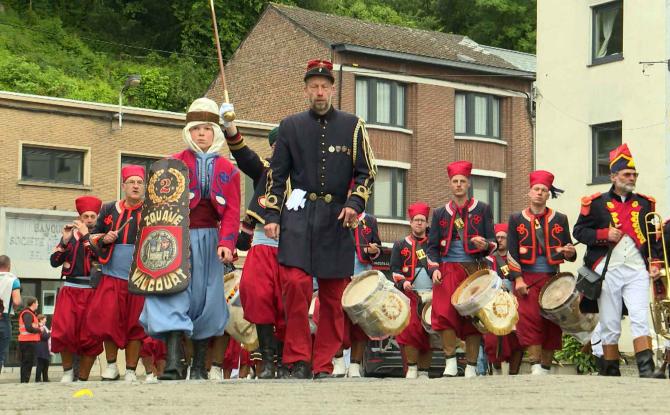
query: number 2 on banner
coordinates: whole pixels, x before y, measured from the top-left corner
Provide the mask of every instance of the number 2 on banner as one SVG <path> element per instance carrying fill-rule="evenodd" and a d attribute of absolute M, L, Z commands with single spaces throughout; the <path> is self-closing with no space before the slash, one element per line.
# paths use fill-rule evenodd
<path fill-rule="evenodd" d="M 170 178 L 162 178 L 160 182 L 161 187 L 159 191 L 159 193 L 164 194 L 166 194 L 170 192 L 171 180 Z"/>

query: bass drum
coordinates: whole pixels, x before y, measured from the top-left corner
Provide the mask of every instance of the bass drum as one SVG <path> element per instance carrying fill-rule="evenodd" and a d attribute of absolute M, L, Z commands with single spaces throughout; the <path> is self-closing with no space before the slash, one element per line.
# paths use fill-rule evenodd
<path fill-rule="evenodd" d="M 353 277 L 351 282 L 344 291 L 342 298 L 342 307 L 353 323 L 359 325 L 364 332 L 372 339 L 382 339 L 391 335 L 396 335 L 403 331 L 409 323 L 410 317 L 410 301 L 405 295 L 395 288 L 391 282 L 380 271 L 366 271 Z"/>
<path fill-rule="evenodd" d="M 518 320 L 518 304 L 516 298 L 502 288 L 502 281 L 496 273 L 486 268 L 475 272 L 463 281 L 453 294 L 451 299 L 452 303 L 460 315 L 472 318 L 473 324 L 482 334 L 491 333 L 502 337 L 512 332 Z"/>
<path fill-rule="evenodd" d="M 598 321 L 598 314 L 584 313 L 580 312 L 580 306 L 581 296 L 576 287 L 577 280 L 572 273 L 564 272 L 556 275 L 550 279 L 540 292 L 539 301 L 541 313 L 544 317 L 560 326 L 563 332 L 567 334 L 576 335 L 584 332 L 589 333 L 593 331 Z"/>
<path fill-rule="evenodd" d="M 244 312 L 239 297 L 239 284 L 241 280 L 242 270 L 235 270 L 224 275 L 224 292 L 229 311 L 229 319 L 225 329 L 228 334 L 241 344 L 246 350 L 251 351 L 256 350 L 259 345 L 258 338 L 255 325 L 244 319 Z"/>

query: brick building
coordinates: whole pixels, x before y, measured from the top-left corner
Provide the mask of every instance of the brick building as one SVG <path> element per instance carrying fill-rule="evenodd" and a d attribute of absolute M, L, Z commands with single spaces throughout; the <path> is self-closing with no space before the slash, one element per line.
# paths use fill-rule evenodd
<path fill-rule="evenodd" d="M 6 92 L 0 92 L 0 145 L 3 150 L 0 154 L 0 254 L 8 254 L 12 260 L 12 271 L 21 278 L 23 296 L 36 296 L 40 303 L 40 312 L 48 315 L 53 313 L 56 291 L 61 284 L 59 269 L 52 268 L 49 263 L 50 254 L 60 238 L 62 226 L 75 217 L 74 198 L 86 194 L 95 195 L 107 202 L 121 197 L 120 171 L 123 164 L 142 164 L 147 166 L 157 159 L 184 149 L 181 132 L 185 122 L 185 114 L 124 107 L 122 129 L 118 126 L 119 106 Z M 265 137 L 273 126 L 260 123 L 237 121 L 239 128 L 256 147 L 268 142 Z M 14 344 L 10 356 L 14 357 Z"/>
<path fill-rule="evenodd" d="M 379 217 L 383 241 L 390 242 L 403 236 L 407 231 L 405 208 L 411 201 L 422 200 L 435 207 L 445 202 L 449 194 L 445 168 L 446 162 L 469 158 L 474 164 L 473 192 L 476 197 L 493 204 L 495 220 L 505 220 L 510 213 L 526 204 L 527 174 L 533 167 L 533 128 L 531 94 L 535 63 L 534 56 L 480 45 L 464 36 L 373 23 L 271 3 L 227 64 L 226 75 L 230 96 L 239 117 L 266 123 L 277 123 L 285 116 L 305 109 L 302 75 L 307 61 L 314 58 L 327 58 L 335 63 L 336 91 L 333 103 L 337 108 L 357 114 L 366 120 L 376 158 L 380 167 L 369 210 Z M 207 94 L 219 101 L 224 96 L 217 78 Z"/>

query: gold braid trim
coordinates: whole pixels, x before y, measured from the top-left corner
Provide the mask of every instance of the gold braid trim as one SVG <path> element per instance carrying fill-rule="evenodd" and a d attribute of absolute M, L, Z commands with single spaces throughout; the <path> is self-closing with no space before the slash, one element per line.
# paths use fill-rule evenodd
<path fill-rule="evenodd" d="M 265 204 L 266 204 L 265 208 L 275 210 L 281 212 L 281 208 L 278 205 L 278 200 L 276 196 L 270 193 L 272 188 L 273 180 L 272 169 L 269 168 L 267 173 L 266 188 L 266 199 Z"/>
<path fill-rule="evenodd" d="M 355 166 L 357 158 L 358 144 L 358 133 L 360 132 L 362 136 L 362 150 L 369 173 L 369 177 L 366 177 L 363 184 L 358 184 L 352 194 L 360 197 L 367 203 L 369 196 L 373 193 L 370 184 L 372 178 L 373 180 L 377 173 L 377 168 L 374 156 L 370 143 L 369 136 L 365 127 L 365 122 L 359 117 L 353 136 L 353 148 L 352 161 Z"/>
<path fill-rule="evenodd" d="M 245 214 L 251 217 L 252 217 L 261 224 L 265 225 L 265 220 L 259 215 L 254 212 L 250 210 L 247 210 Z"/>
<path fill-rule="evenodd" d="M 236 151 L 246 147 L 246 142 L 242 138 L 238 141 L 233 143 L 231 142 L 227 142 L 228 146 L 231 151 Z"/>

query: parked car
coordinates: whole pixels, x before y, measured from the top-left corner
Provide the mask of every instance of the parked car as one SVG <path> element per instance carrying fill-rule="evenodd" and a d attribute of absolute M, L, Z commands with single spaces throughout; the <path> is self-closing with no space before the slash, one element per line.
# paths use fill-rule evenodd
<path fill-rule="evenodd" d="M 406 371 L 406 367 L 403 354 L 394 337 L 392 336 L 383 340 L 373 340 L 369 341 L 364 353 L 362 365 L 362 374 L 366 377 L 403 377 Z M 445 365 L 445 356 L 442 350 L 434 349 L 429 377 L 441 377 L 444 371 Z M 457 353 L 458 361 L 458 375 L 463 377 L 466 363 L 465 354 L 460 351 Z"/>

